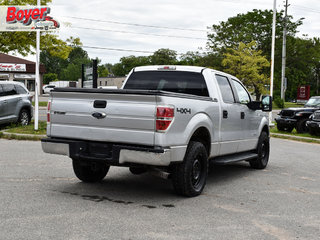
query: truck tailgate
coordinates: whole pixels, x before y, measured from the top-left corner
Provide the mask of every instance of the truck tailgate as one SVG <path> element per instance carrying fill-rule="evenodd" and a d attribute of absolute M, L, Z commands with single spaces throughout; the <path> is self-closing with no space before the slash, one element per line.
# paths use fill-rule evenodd
<path fill-rule="evenodd" d="M 82 139 L 92 141 L 114 142 L 134 144 L 136 143 L 153 146 L 154 145 L 155 123 L 156 99 L 156 95 L 142 95 L 101 92 L 58 92 L 52 91 L 51 96 L 50 121 L 47 132 L 48 136 L 55 137 L 73 139 Z M 105 101 L 107 106 L 102 106 Z"/>

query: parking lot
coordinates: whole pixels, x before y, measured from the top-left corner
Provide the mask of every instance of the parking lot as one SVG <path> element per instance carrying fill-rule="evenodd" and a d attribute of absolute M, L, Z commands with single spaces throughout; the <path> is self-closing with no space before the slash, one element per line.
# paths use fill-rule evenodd
<path fill-rule="evenodd" d="M 320 163 L 319 159 L 320 145 L 296 142 L 272 138 L 270 163 L 266 169 L 261 171 L 253 170 L 245 163 L 211 168 L 206 188 L 201 196 L 194 198 L 185 198 L 176 196 L 170 182 L 147 174 L 135 177 L 125 168 L 112 168 L 103 182 L 98 184 L 87 184 L 79 182 L 74 176 L 70 160 L 66 157 L 46 154 L 41 151 L 40 142 L 33 142 L 0 140 L 1 147 L 0 164 L 0 239 L 320 239 L 320 192 L 319 179 Z"/>

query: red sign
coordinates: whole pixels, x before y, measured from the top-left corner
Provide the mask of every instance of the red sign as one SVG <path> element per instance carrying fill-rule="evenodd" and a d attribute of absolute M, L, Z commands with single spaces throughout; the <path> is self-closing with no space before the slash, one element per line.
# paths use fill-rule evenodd
<path fill-rule="evenodd" d="M 297 96 L 297 100 L 309 100 L 310 96 L 310 85 L 305 85 L 307 86 L 300 86 L 298 89 Z"/>
<path fill-rule="evenodd" d="M 24 24 L 25 25 L 30 25 L 32 21 L 37 20 L 44 20 L 48 13 L 50 13 L 50 9 L 49 7 L 45 7 L 28 9 L 20 9 L 16 7 L 12 6 L 13 7 L 9 7 L 8 6 L 6 19 L 7 23 L 13 23 L 20 22 Z"/>

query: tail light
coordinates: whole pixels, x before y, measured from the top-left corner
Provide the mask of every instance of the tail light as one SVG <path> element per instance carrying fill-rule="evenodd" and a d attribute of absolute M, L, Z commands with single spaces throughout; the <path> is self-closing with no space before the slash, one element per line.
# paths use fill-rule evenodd
<path fill-rule="evenodd" d="M 33 98 L 32 94 L 31 96 L 30 94 L 29 97 L 28 97 L 30 102 L 32 102 Z"/>
<path fill-rule="evenodd" d="M 47 123 L 50 123 L 50 113 L 51 105 L 51 101 L 48 101 L 47 110 Z"/>
<path fill-rule="evenodd" d="M 159 132 L 166 131 L 169 127 L 173 120 L 174 116 L 174 107 L 168 106 L 160 106 L 162 107 L 157 107 L 156 122 L 156 130 Z"/>

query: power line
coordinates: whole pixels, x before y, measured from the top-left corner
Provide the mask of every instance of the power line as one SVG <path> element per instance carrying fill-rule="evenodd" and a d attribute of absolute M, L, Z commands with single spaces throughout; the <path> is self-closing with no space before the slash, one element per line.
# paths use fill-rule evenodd
<path fill-rule="evenodd" d="M 207 40 L 207 38 L 203 38 L 191 37 L 184 36 L 168 35 L 159 34 L 143 33 L 134 32 L 124 31 L 115 30 L 107 29 L 90 28 L 84 27 L 76 27 L 71 26 L 71 28 L 80 29 L 89 30 L 102 31 L 118 33 L 127 34 L 148 35 L 146 36 L 168 37 L 173 38 L 191 39 L 198 40 Z"/>
<path fill-rule="evenodd" d="M 98 49 L 103 50 L 114 51 L 129 52 L 145 53 L 153 54 L 155 52 L 151 51 L 137 50 L 126 49 L 118 48 L 99 47 L 93 46 L 80 46 L 83 48 Z M 180 55 L 179 53 L 178 55 Z"/>
<path fill-rule="evenodd" d="M 293 8 L 299 9 L 303 11 L 310 11 L 316 13 L 320 13 L 320 10 L 315 9 L 302 6 L 298 5 L 292 5 Z"/>
<path fill-rule="evenodd" d="M 145 27 L 162 29 L 166 29 L 177 30 L 186 31 L 203 32 L 207 32 L 206 30 L 196 29 L 179 28 L 175 27 L 160 26 L 154 25 L 149 25 L 133 23 L 122 22 L 107 20 L 93 19 L 89 18 L 85 18 L 70 16 L 65 16 L 63 17 L 70 18 L 80 20 L 92 21 L 97 22 L 105 22 L 114 24 L 125 25 L 141 27 Z"/>

